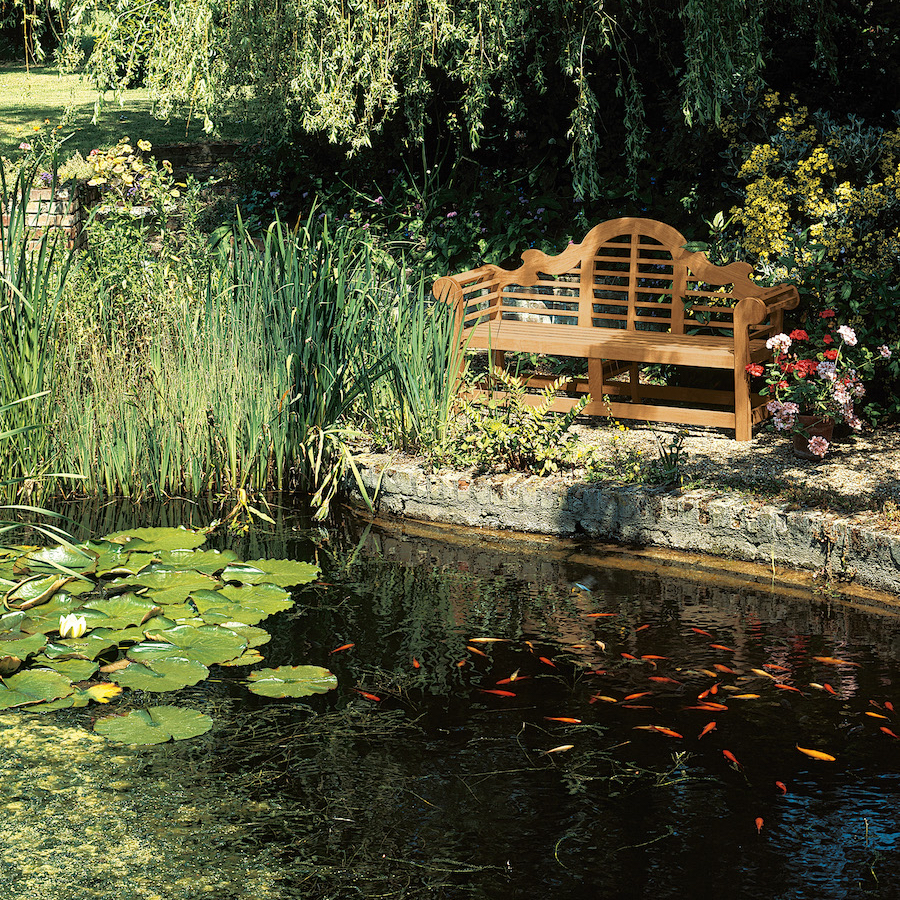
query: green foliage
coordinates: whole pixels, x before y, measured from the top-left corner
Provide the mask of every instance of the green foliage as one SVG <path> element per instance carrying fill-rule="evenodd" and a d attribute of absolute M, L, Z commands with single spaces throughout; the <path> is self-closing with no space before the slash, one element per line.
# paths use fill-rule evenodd
<path fill-rule="evenodd" d="M 672 485 L 680 485 L 683 480 L 682 465 L 683 443 L 687 432 L 680 431 L 671 437 L 667 445 L 658 435 L 654 435 L 657 445 L 657 459 L 651 464 L 647 480 L 653 483 Z"/>
<path fill-rule="evenodd" d="M 570 430 L 575 420 L 590 400 L 590 395 L 583 395 L 572 409 L 561 415 L 550 412 L 557 391 L 562 390 L 568 378 L 562 377 L 542 391 L 539 405 L 528 403 L 527 382 L 499 369 L 491 374 L 506 393 L 504 398 L 483 400 L 479 398 L 464 403 L 445 447 L 438 453 L 441 458 L 455 465 L 472 466 L 481 471 L 508 469 L 544 475 L 558 471 L 561 466 L 573 465 L 575 436 Z"/>

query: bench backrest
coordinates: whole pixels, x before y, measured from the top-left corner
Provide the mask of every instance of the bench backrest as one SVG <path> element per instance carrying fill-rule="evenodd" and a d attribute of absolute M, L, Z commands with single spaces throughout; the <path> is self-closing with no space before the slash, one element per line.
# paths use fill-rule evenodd
<path fill-rule="evenodd" d="M 557 257 L 532 249 L 522 254 L 523 266 L 511 271 L 490 264 L 467 274 L 475 277 L 463 285 L 464 328 L 486 318 L 516 319 L 557 324 L 679 334 L 703 333 L 728 334 L 733 330 L 733 308 L 741 298 L 758 294 L 763 289 L 749 278 L 753 267 L 741 262 L 719 267 L 711 263 L 704 253 L 685 250 L 686 238 L 675 229 L 654 219 L 620 218 L 596 225 L 579 244 L 572 244 Z"/>

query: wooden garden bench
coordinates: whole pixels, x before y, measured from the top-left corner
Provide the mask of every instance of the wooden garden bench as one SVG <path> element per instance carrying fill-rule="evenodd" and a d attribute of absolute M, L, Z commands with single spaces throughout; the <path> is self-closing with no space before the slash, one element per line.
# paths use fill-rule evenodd
<path fill-rule="evenodd" d="M 596 225 L 585 238 L 554 257 L 532 248 L 522 254 L 523 265 L 512 271 L 491 264 L 435 281 L 434 297 L 454 305 L 463 347 L 488 350 L 491 367 L 504 365 L 506 351 L 587 359 L 588 377 L 572 377 L 552 408 L 560 412 L 571 409 L 584 392 L 592 396 L 583 413 L 620 418 L 734 429 L 736 440 L 751 440 L 753 425 L 766 417 L 765 398 L 751 393 L 746 365 L 771 358 L 765 339 L 782 331 L 783 310 L 798 306 L 797 288 L 786 284 L 765 288 L 751 281 L 752 266 L 742 262 L 716 267 L 703 253 L 685 250 L 686 238 L 664 222 L 638 218 L 621 218 Z M 667 364 L 733 372 L 723 389 L 642 384 L 639 372 L 644 364 Z M 528 386 L 542 388 L 554 379 L 534 376 Z M 502 397 L 489 381 L 480 388 Z"/>

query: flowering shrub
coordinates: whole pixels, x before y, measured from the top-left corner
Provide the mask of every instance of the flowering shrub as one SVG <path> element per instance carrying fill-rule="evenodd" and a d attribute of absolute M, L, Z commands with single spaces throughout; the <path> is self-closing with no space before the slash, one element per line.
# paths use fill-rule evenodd
<path fill-rule="evenodd" d="M 766 346 L 775 353 L 772 361 L 766 365 L 752 363 L 746 367 L 751 376 L 765 378 L 766 384 L 759 393 L 770 398 L 767 409 L 773 414 L 775 427 L 780 430 L 803 431 L 798 424 L 798 416 L 811 416 L 845 423 L 857 431 L 863 424 L 855 409 L 855 402 L 866 393 L 862 378 L 881 359 L 889 359 L 893 353 L 887 345 L 880 346 L 876 354 L 860 345 L 854 329 L 846 325 L 836 325 L 836 310 L 828 308 L 810 317 L 807 322 L 808 330 L 800 328 L 768 338 Z M 823 437 L 811 437 L 808 450 L 818 456 L 824 456 L 829 444 Z"/>

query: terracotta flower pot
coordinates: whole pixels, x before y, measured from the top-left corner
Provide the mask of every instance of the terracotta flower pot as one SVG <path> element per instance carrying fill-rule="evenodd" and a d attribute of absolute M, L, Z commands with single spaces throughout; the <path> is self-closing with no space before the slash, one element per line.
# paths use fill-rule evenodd
<path fill-rule="evenodd" d="M 834 424 L 834 420 L 829 417 L 797 415 L 798 430 L 793 432 L 793 452 L 796 457 L 819 462 L 825 455 L 813 453 L 809 448 L 810 439 L 818 437 L 823 439 L 830 445 L 832 439 Z"/>

